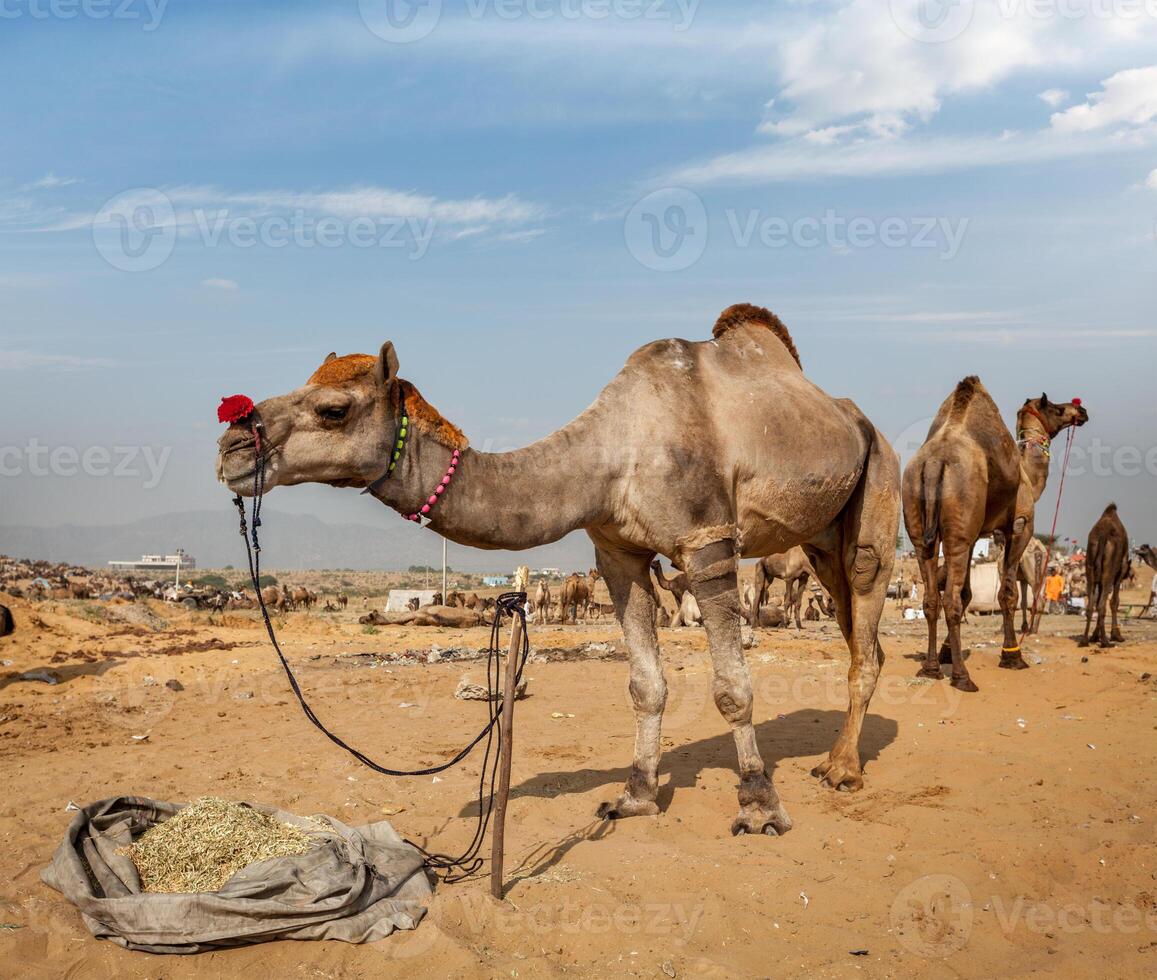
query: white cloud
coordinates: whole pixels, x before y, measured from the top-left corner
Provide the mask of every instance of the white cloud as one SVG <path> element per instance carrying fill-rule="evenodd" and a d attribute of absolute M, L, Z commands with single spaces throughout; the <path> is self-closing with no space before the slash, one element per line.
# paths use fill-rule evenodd
<path fill-rule="evenodd" d="M 1101 90 L 1090 94 L 1086 103 L 1074 106 L 1053 115 L 1050 120 L 1053 128 L 1061 132 L 1088 132 L 1122 126 L 1144 126 L 1157 118 L 1157 65 L 1120 71 L 1103 81 Z"/>
<path fill-rule="evenodd" d="M 239 285 L 235 280 L 224 278 L 206 278 L 201 281 L 201 285 L 208 288 L 222 290 L 231 291 L 239 289 Z"/>
<path fill-rule="evenodd" d="M 1148 176 L 1145 185 L 1148 189 L 1157 190 L 1157 169 L 1153 169 Z"/>
<path fill-rule="evenodd" d="M 942 173 L 974 168 L 1046 161 L 1130 149 L 1156 139 L 1157 135 L 1141 136 L 1109 146 L 1095 139 L 1062 136 L 1047 131 L 1030 134 L 1003 133 L 997 136 L 929 137 L 914 135 L 900 139 L 876 138 L 822 146 L 807 136 L 770 143 L 685 166 L 662 176 L 657 182 L 677 186 L 722 183 L 773 183 L 829 177 L 902 176 L 918 173 Z"/>
<path fill-rule="evenodd" d="M 50 172 L 40 178 L 23 186 L 23 190 L 28 190 L 51 189 L 73 185 L 81 182 L 79 178 L 63 177 L 59 177 Z"/>
<path fill-rule="evenodd" d="M 185 186 L 137 189 L 138 195 L 128 192 L 115 198 L 117 213 L 130 213 L 136 200 L 155 208 L 159 193 L 169 200 L 178 232 L 196 233 L 223 220 L 242 218 L 262 219 L 300 215 L 308 219 L 332 217 L 347 221 L 358 219 L 432 222 L 441 232 L 460 233 L 466 229 L 486 230 L 521 226 L 547 218 L 548 209 L 512 194 L 496 197 L 440 198 L 419 193 L 369 185 L 306 192 L 285 190 L 228 191 L 212 186 Z M 40 206 L 25 198 L 0 199 L 0 231 L 62 231 L 88 230 L 100 208 L 99 203 L 84 211 L 66 210 L 58 206 Z"/>
<path fill-rule="evenodd" d="M 1047 160 L 1144 145 L 1157 138 L 1157 133 L 1143 128 L 1157 111 L 1157 82 L 1146 69 L 1117 70 L 1124 65 L 1150 59 L 1157 32 L 1157 17 L 1108 17 L 1103 0 L 1072 0 L 1041 15 L 1025 5 L 964 0 L 948 9 L 951 35 L 928 37 L 918 15 L 927 0 L 837 0 L 833 3 L 803 3 L 777 8 L 771 46 L 779 82 L 756 130 L 771 140 L 681 168 L 661 179 L 665 182 L 778 181 L 815 177 L 904 174 Z M 1036 133 L 1003 132 L 924 136 L 919 131 L 937 116 L 946 100 L 989 91 L 1017 75 L 1047 69 L 1054 78 L 1069 76 L 1108 78 L 1087 105 L 1054 113 L 1052 126 Z M 1067 103 L 1068 91 L 1050 87 L 1038 96 L 1054 110 Z"/>

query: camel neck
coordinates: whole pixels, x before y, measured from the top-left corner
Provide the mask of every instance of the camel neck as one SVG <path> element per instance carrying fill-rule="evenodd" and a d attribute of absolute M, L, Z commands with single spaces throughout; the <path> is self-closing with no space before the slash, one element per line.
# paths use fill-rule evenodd
<path fill-rule="evenodd" d="M 597 454 L 592 452 L 589 425 L 581 418 L 527 448 L 501 453 L 479 452 L 469 448 L 461 449 L 453 479 L 428 514 L 430 528 L 455 543 L 486 549 L 519 550 L 552 542 L 572 531 L 599 523 L 606 495 L 598 477 Z M 404 516 L 420 510 L 447 471 L 454 449 L 418 432 L 408 442 L 399 481 L 391 480 L 374 495 Z"/>
<path fill-rule="evenodd" d="M 1017 425 L 1017 439 L 1023 469 L 1030 482 L 1035 500 L 1039 500 L 1046 486 L 1051 455 L 1051 437 L 1037 413 L 1023 410 L 1018 414 Z"/>

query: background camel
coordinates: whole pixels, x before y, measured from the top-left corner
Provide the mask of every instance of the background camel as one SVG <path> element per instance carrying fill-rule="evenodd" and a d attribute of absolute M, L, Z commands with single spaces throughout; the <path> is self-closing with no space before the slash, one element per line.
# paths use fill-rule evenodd
<path fill-rule="evenodd" d="M 936 637 L 941 594 L 937 587 L 938 549 L 943 546 L 946 581 L 943 599 L 952 664 L 952 685 L 963 691 L 977 691 L 965 666 L 960 645 L 960 624 L 970 597 L 969 574 L 974 543 L 983 534 L 1001 530 L 1007 543 L 1002 556 L 1000 597 L 1004 634 L 1000 667 L 1026 669 L 1014 628 L 1017 565 L 1033 533 L 1034 507 L 1047 482 L 1051 440 L 1066 427 L 1085 424 L 1088 412 L 1077 403 L 1053 404 L 1045 395 L 1026 401 L 1018 413 L 1016 441 L 1005 426 L 998 409 L 978 377 L 964 378 L 940 407 L 925 442 L 905 468 L 902 488 L 904 520 L 910 538 L 919 550 L 924 584 L 924 608 L 928 629 L 928 645 L 920 676 L 941 678 Z"/>
<path fill-rule="evenodd" d="M 856 790 L 863 785 L 858 738 L 883 658 L 877 630 L 893 562 L 899 511 L 897 458 L 887 441 L 850 400 L 831 398 L 804 377 L 792 338 L 777 316 L 745 303 L 723 311 L 709 341 L 659 340 L 638 350 L 586 411 L 561 429 L 528 448 L 506 453 L 475 452 L 462 434 L 398 375 L 398 358 L 390 342 L 377 355 L 330 356 L 302 388 L 261 402 L 246 420 L 233 423 L 219 442 L 218 476 L 237 494 L 254 492 L 255 426 L 261 426 L 266 488 L 310 482 L 366 488 L 389 507 L 461 545 L 515 551 L 555 541 L 577 528 L 590 535 L 629 650 L 629 690 L 636 712 L 635 757 L 622 795 L 598 808 L 607 817 L 657 813 L 660 731 L 667 690 L 655 630 L 656 599 L 648 564 L 661 554 L 686 573 L 706 630 L 714 674 L 714 701 L 733 731 L 739 762 L 739 812 L 731 827 L 734 833 L 784 833 L 791 825 L 761 758 L 752 721 L 752 684 L 741 646 L 737 558 L 767 556 L 801 544 L 836 604 L 839 625 L 850 649 L 849 710 L 834 747 L 813 772 L 832 786 Z M 394 455 L 403 415 L 407 423 L 403 450 Z"/>
<path fill-rule="evenodd" d="M 1085 561 L 1087 581 L 1086 624 L 1080 646 L 1087 646 L 1090 640 L 1090 628 L 1095 611 L 1096 627 L 1092 637 L 1102 648 L 1111 646 L 1110 641 L 1124 642 L 1118 623 L 1118 612 L 1121 583 L 1129 568 L 1129 553 L 1127 532 L 1119 517 L 1116 503 L 1110 503 L 1089 533 Z M 1105 619 L 1107 602 L 1111 607 L 1112 626 L 1110 635 L 1106 636 Z"/>
<path fill-rule="evenodd" d="M 571 614 L 571 622 L 577 624 L 579 609 L 586 619 L 590 603 L 593 597 L 595 584 L 599 578 L 599 572 L 594 569 L 590 569 L 585 577 L 575 573 L 571 573 L 564 582 L 561 589 L 562 597 L 562 614 L 559 622 L 566 622 L 568 609 Z"/>
<path fill-rule="evenodd" d="M 657 559 L 651 562 L 651 568 L 660 587 L 673 595 L 677 607 L 681 607 L 684 595 L 690 590 L 690 582 L 688 578 L 683 572 L 676 570 L 674 575 L 669 578 L 664 574 L 661 562 Z"/>
<path fill-rule="evenodd" d="M 533 605 L 536 621 L 543 623 L 548 622 L 552 599 L 551 591 L 546 581 L 540 580 L 537 584 L 533 599 Z"/>
<path fill-rule="evenodd" d="M 768 602 L 770 586 L 777 578 L 784 580 L 785 590 L 783 605 L 789 619 L 794 613 L 795 627 L 801 629 L 800 615 L 803 595 L 809 578 L 816 573 L 803 549 L 797 546 L 781 554 L 765 556 L 756 564 L 754 582 L 756 610 Z"/>

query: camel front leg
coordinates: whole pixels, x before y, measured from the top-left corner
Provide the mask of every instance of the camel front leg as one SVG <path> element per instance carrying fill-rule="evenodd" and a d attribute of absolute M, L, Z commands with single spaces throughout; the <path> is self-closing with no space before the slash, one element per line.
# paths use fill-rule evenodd
<path fill-rule="evenodd" d="M 650 554 L 638 555 L 596 546 L 596 563 L 610 593 L 629 653 L 629 690 L 636 716 L 636 737 L 633 763 L 623 791 L 616 801 L 602 803 L 596 812 L 599 817 L 611 819 L 640 815 L 653 815 L 659 812 L 657 801 L 657 770 L 661 752 L 660 742 L 661 724 L 667 693 L 656 633 L 655 618 L 657 603 L 649 573 Z"/>
<path fill-rule="evenodd" d="M 1028 669 L 1029 665 L 1023 658 L 1015 627 L 1015 609 L 1017 602 L 1017 572 L 1025 549 L 1032 536 L 1033 520 L 1018 518 L 1012 526 L 1004 529 L 1007 546 L 1004 554 L 1000 589 L 998 593 L 998 602 L 1002 612 L 1003 626 L 1003 641 L 999 667 L 1006 669 Z"/>
<path fill-rule="evenodd" d="M 699 606 L 710 649 L 713 668 L 713 695 L 716 706 L 731 727 L 737 748 L 740 779 L 738 795 L 739 813 L 731 825 L 732 835 L 761 833 L 776 836 L 788 831 L 793 825 L 778 796 L 761 758 L 752 721 L 753 693 L 749 670 L 742 651 L 738 588 L 738 567 L 733 526 L 722 526 L 695 533 L 680 541 L 692 594 Z"/>

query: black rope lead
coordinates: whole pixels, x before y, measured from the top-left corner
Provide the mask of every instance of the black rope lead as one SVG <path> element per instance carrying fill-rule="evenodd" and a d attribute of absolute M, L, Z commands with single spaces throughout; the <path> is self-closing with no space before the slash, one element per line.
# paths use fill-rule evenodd
<path fill-rule="evenodd" d="M 530 650 L 526 625 L 526 592 L 509 592 L 498 596 L 487 655 L 488 718 L 486 725 L 462 750 L 440 765 L 410 770 L 397 769 L 379 764 L 329 730 L 308 703 L 297 679 L 280 646 L 260 585 L 260 545 L 258 532 L 265 479 L 265 459 L 261 444 L 261 422 L 254 421 L 255 450 L 254 489 L 250 518 L 247 522 L 243 498 L 239 494 L 233 499 L 239 514 L 239 531 L 245 542 L 249 572 L 267 633 L 292 690 L 307 719 L 332 742 L 374 771 L 387 776 L 399 777 L 433 775 L 445 771 L 465 759 L 478 744 L 485 741 L 478 791 L 478 812 L 475 834 L 464 852 L 457 857 L 431 852 L 411 841 L 405 841 L 423 854 L 425 866 L 436 872 L 444 872 L 444 881 L 453 882 L 472 876 L 484 863 L 479 854 L 493 808 L 495 780 L 501 751 L 501 732 L 498 723 L 504 707 L 499 696 L 501 683 L 500 629 L 503 612 L 521 619 L 522 639 L 516 671 L 516 688 L 520 681 Z"/>

